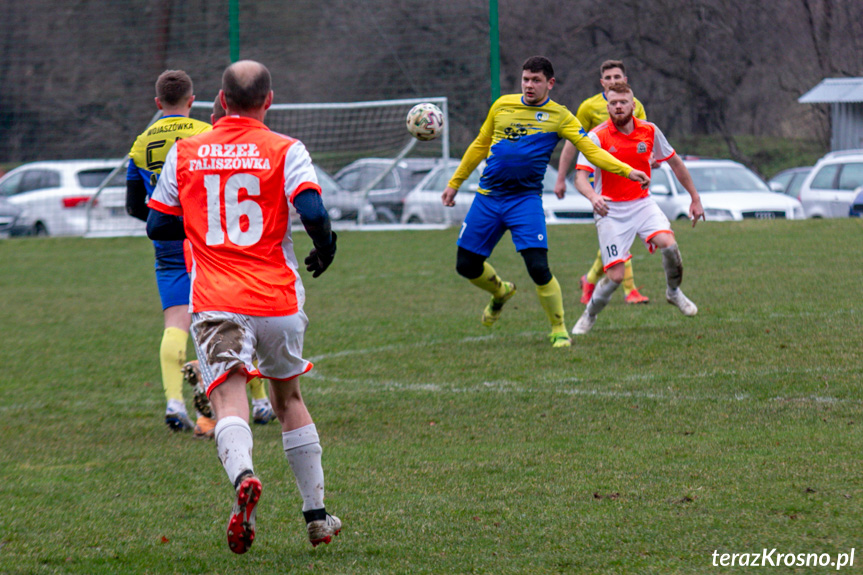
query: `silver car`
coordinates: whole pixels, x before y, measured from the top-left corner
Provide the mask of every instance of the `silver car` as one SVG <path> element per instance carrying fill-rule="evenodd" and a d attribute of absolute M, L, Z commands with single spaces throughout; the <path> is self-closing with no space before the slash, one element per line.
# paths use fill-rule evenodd
<path fill-rule="evenodd" d="M 701 199 L 707 221 L 730 221 L 748 219 L 803 219 L 803 208 L 797 199 L 772 190 L 759 176 L 741 164 L 730 160 L 683 160 L 690 174 Z M 668 165 L 664 163 L 652 171 L 650 193 L 669 220 L 687 220 L 691 198 L 676 178 Z"/>
<path fill-rule="evenodd" d="M 331 220 L 357 220 L 358 214 L 362 213 L 364 221 L 374 221 L 374 210 L 371 204 L 360 195 L 356 193 L 351 193 L 345 190 L 324 170 L 315 164 L 314 166 L 322 194 L 322 200 Z"/>
<path fill-rule="evenodd" d="M 406 158 L 399 161 L 393 167 L 393 160 L 385 158 L 364 158 L 351 163 L 337 172 L 334 178 L 341 187 L 349 192 L 361 195 L 370 186 L 375 183 L 388 168 L 394 167 L 368 191 L 368 199 L 374 207 L 377 220 L 384 223 L 396 223 L 400 221 L 403 211 L 405 196 L 442 160 L 434 158 Z"/>
<path fill-rule="evenodd" d="M 863 149 L 831 152 L 819 160 L 804 181 L 799 193 L 799 197 L 807 218 L 837 218 L 848 217 L 850 208 L 855 195 L 855 189 L 863 184 Z"/>
<path fill-rule="evenodd" d="M 455 199 L 455 207 L 443 207 L 441 197 L 460 161 L 452 158 L 446 164 L 440 162 L 405 198 L 401 223 L 416 223 L 458 225 L 463 221 L 477 192 L 484 165 L 483 163 L 464 181 Z M 557 169 L 548 165 L 544 178 L 542 200 L 547 224 L 593 222 L 592 207 L 589 201 L 578 193 L 571 183 L 567 183 L 567 194 L 563 200 L 558 199 L 553 191 L 557 176 Z"/>
<path fill-rule="evenodd" d="M 12 204 L 4 197 L 0 195 L 0 238 L 6 238 L 12 235 L 23 235 L 24 230 L 18 227 L 17 223 L 22 210 L 21 208 Z"/>

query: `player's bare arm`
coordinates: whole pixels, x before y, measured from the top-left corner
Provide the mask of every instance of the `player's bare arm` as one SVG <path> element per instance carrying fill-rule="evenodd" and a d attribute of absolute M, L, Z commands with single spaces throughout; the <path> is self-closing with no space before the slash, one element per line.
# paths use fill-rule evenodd
<path fill-rule="evenodd" d="M 688 214 L 694 228 L 699 219 L 706 220 L 703 207 L 698 193 L 694 185 L 691 175 L 682 160 L 676 154 L 667 160 L 668 164 L 683 187 L 690 194 L 691 202 Z"/>
<path fill-rule="evenodd" d="M 582 195 L 590 201 L 595 213 L 603 217 L 608 214 L 608 206 L 604 197 L 596 193 L 589 181 L 589 173 L 584 170 L 577 170 L 575 177 L 575 187 Z"/>
<path fill-rule="evenodd" d="M 570 141 L 566 140 L 559 160 L 557 180 L 555 184 L 554 191 L 555 195 L 560 199 L 565 198 L 566 188 L 566 177 L 572 165 L 577 153 L 575 146 Z"/>
<path fill-rule="evenodd" d="M 442 195 L 442 201 L 443 205 L 447 207 L 451 207 L 455 206 L 455 198 L 458 192 L 458 190 L 450 186 L 446 187 Z"/>
<path fill-rule="evenodd" d="M 645 189 L 649 186 L 650 181 L 650 177 L 646 173 L 639 170 L 633 169 L 628 176 L 629 179 L 633 181 L 639 182 L 642 188 Z"/>

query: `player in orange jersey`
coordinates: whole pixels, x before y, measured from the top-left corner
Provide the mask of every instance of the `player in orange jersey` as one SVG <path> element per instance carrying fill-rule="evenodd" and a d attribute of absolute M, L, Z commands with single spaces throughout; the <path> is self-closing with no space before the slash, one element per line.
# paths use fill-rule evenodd
<path fill-rule="evenodd" d="M 667 282 L 666 299 L 688 316 L 695 316 L 698 308 L 680 291 L 683 271 L 681 256 L 668 220 L 652 198 L 647 190 L 603 169 L 597 170 L 585 156 L 579 154 L 576 176 L 576 187 L 593 205 L 603 265 L 606 275 L 597 285 L 585 310 L 573 329 L 573 335 L 586 334 L 592 327 L 599 312 L 605 307 L 624 276 L 624 263 L 631 258 L 629 250 L 637 234 L 646 243 L 650 252 L 660 248 Z M 694 226 L 705 215 L 699 195 L 685 166 L 658 127 L 651 123 L 633 118 L 634 102 L 633 93 L 628 84 L 620 82 L 606 88 L 610 119 L 593 130 L 589 136 L 595 143 L 623 162 L 650 174 L 652 156 L 659 162 L 667 161 L 681 183 L 691 197 L 689 216 Z M 594 173 L 594 188 L 588 181 L 588 173 Z"/>
<path fill-rule="evenodd" d="M 168 154 L 158 185 L 149 204 L 148 235 L 156 239 L 190 239 L 192 264 L 191 281 L 192 331 L 203 379 L 217 418 L 215 436 L 218 455 L 237 495 L 230 517 L 227 534 L 229 546 L 235 553 L 245 553 L 255 538 L 255 512 L 263 486 L 254 473 L 252 454 L 253 441 L 244 384 L 255 375 L 269 378 L 271 402 L 282 427 L 283 446 L 301 495 L 310 543 L 327 543 L 341 530 L 341 520 L 327 513 L 324 504 L 324 479 L 318 433 L 300 393 L 299 376 L 313 367 L 301 354 L 308 319 L 303 311 L 305 296 L 292 243 L 289 205 L 293 203 L 315 247 L 304 262 L 315 279 L 328 268 L 336 252 L 336 237 L 322 203 L 317 177 L 308 152 L 300 141 L 270 131 L 263 122 L 273 98 L 269 70 L 258 62 L 246 60 L 234 63 L 224 71 L 219 98 L 227 113 L 209 133 L 179 141 Z"/>
<path fill-rule="evenodd" d="M 600 67 L 600 81 L 603 91 L 583 101 L 578 108 L 576 116 L 586 131 L 590 131 L 608 119 L 606 88 L 617 82 L 628 82 L 624 63 L 619 60 L 605 60 Z M 604 274 L 601 255 L 598 251 L 594 262 L 588 272 L 580 278 L 581 296 L 580 301 L 586 305 L 597 283 Z M 577 155 L 575 147 L 565 142 L 559 161 L 559 170 L 555 193 L 562 198 L 566 188 L 565 179 Z M 625 271 L 623 283 L 626 304 L 649 304 L 649 298 L 641 294 L 636 287 L 632 265 L 632 260 L 625 262 Z M 646 120 L 645 110 L 639 99 L 634 99 L 635 108 L 633 114 L 636 119 Z"/>

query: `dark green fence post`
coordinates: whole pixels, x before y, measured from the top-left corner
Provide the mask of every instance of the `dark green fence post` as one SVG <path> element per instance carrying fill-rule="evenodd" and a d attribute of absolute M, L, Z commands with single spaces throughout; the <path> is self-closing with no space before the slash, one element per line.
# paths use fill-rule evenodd
<path fill-rule="evenodd" d="M 498 0 L 489 0 L 490 39 L 490 55 L 491 97 L 492 103 L 500 97 L 500 60 L 499 37 L 498 14 Z"/>
<path fill-rule="evenodd" d="M 239 0 L 229 0 L 229 28 L 230 50 L 230 59 L 232 63 L 239 60 Z"/>

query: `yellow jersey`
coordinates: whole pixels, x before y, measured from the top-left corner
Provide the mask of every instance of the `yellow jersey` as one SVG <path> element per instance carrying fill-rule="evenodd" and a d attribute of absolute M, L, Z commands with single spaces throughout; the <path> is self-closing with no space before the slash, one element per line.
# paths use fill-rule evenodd
<path fill-rule="evenodd" d="M 543 179 L 552 153 L 562 138 L 569 140 L 588 156 L 594 157 L 610 170 L 625 177 L 632 169 L 606 153 L 587 138 L 587 133 L 573 114 L 565 107 L 549 99 L 538 105 L 524 104 L 521 94 L 504 95 L 494 102 L 477 137 L 465 153 L 460 165 L 448 184 L 457 190 L 484 158 L 487 162 L 480 181 L 478 193 L 495 196 L 529 193 L 542 193 Z"/>

